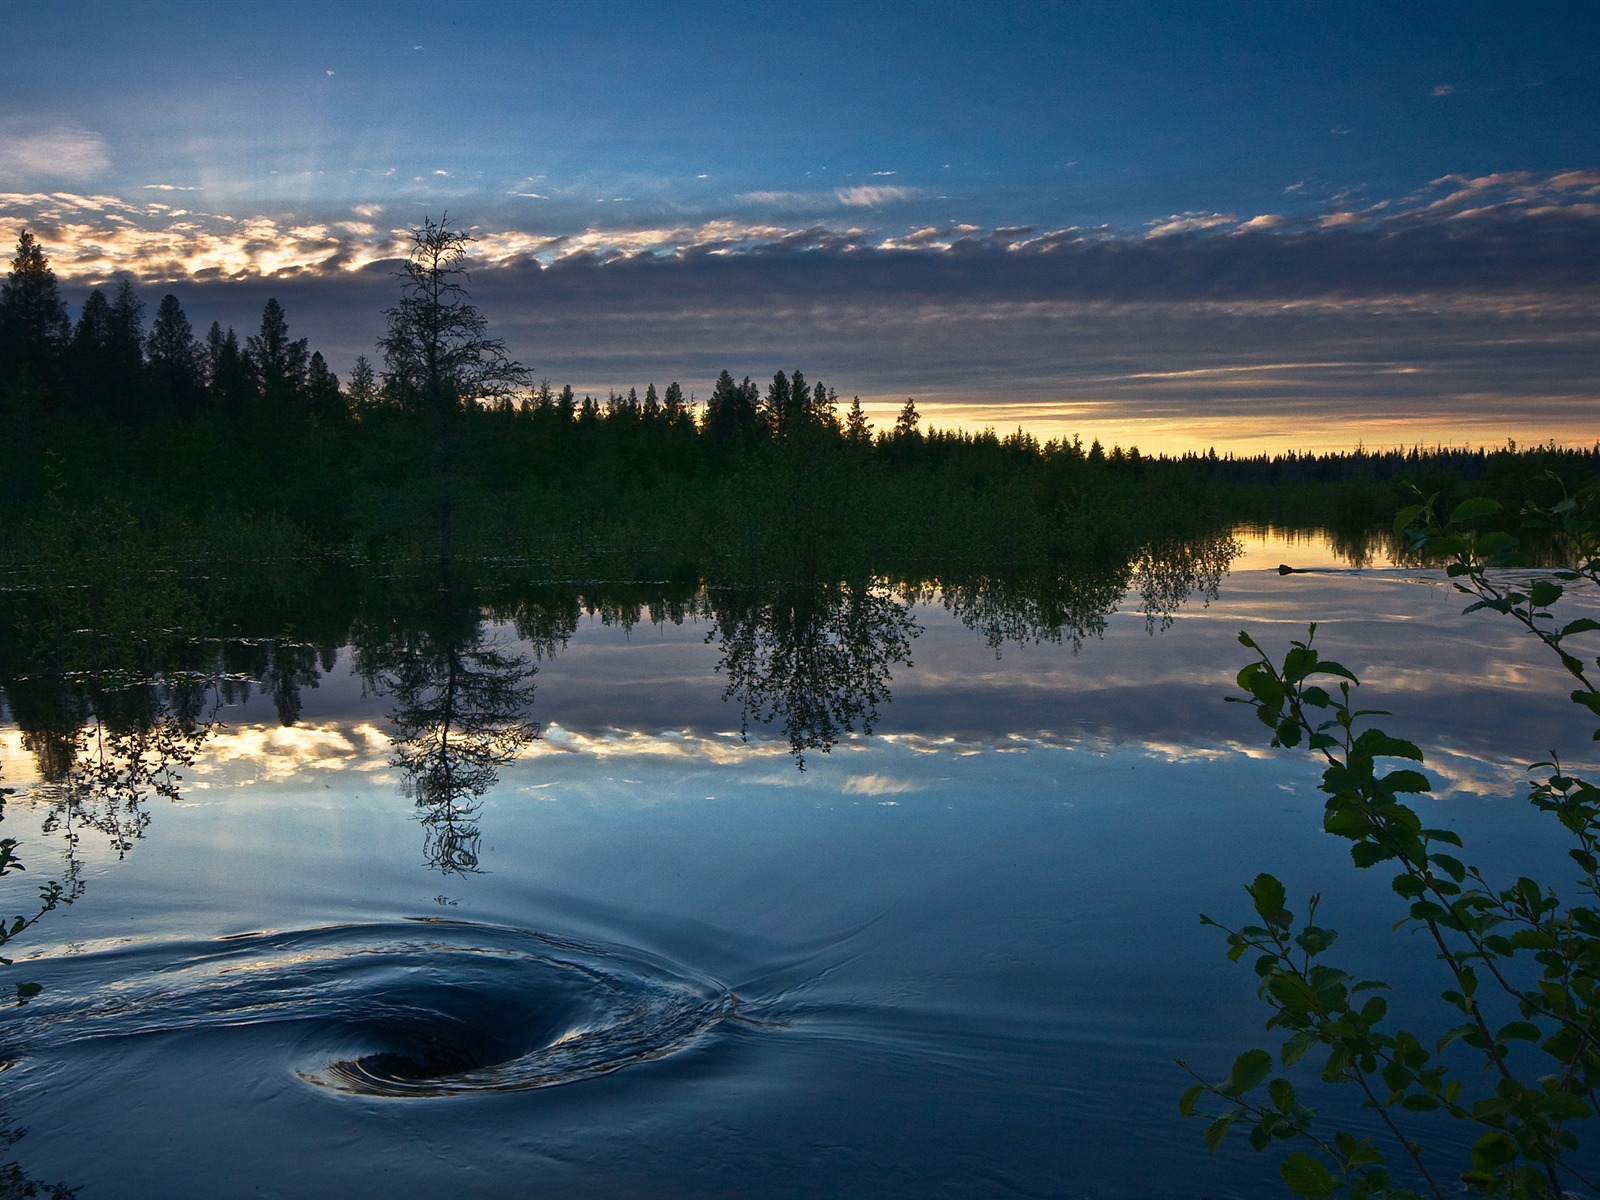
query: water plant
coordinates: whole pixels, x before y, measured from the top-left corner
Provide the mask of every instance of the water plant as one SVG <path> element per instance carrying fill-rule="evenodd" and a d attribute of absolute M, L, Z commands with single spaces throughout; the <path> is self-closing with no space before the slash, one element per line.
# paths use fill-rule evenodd
<path fill-rule="evenodd" d="M 1247 887 L 1257 923 L 1230 927 L 1203 915 L 1202 923 L 1225 931 L 1232 961 L 1251 956 L 1278 1050 L 1252 1049 L 1238 1056 L 1225 1080 L 1209 1081 L 1180 1061 L 1196 1080 L 1179 1101 L 1184 1115 L 1209 1117 L 1205 1141 L 1215 1151 L 1234 1124 L 1246 1129 L 1256 1150 L 1291 1146 L 1279 1169 L 1288 1191 L 1303 1197 L 1404 1198 L 1461 1194 L 1522 1198 L 1600 1195 L 1594 1128 L 1600 1101 L 1600 787 L 1565 769 L 1556 755 L 1535 765 L 1528 801 L 1566 829 L 1577 874 L 1575 900 L 1530 877 L 1495 884 L 1463 859 L 1461 839 L 1451 830 L 1428 828 L 1407 799 L 1431 790 L 1421 749 L 1372 723 L 1381 712 L 1353 707 L 1356 675 L 1314 648 L 1316 625 L 1277 662 L 1246 632 L 1239 639 L 1256 657 L 1238 673 L 1238 683 L 1277 747 L 1304 747 L 1323 757 L 1324 830 L 1349 841 L 1353 865 L 1393 869 L 1392 889 L 1405 912 L 1397 925 L 1420 932 L 1438 960 L 1449 1027 L 1418 1031 L 1395 1027 L 1384 982 L 1348 972 L 1328 958 L 1338 934 L 1318 922 L 1322 897 L 1313 895 L 1297 919 L 1282 881 L 1263 872 Z M 1474 527 L 1502 510 L 1498 501 L 1469 498 L 1440 520 L 1431 497 L 1400 511 L 1395 526 L 1418 550 L 1443 558 L 1454 587 L 1473 599 L 1467 608 L 1508 615 L 1555 653 L 1574 683 L 1571 699 L 1600 717 L 1600 694 L 1573 639 L 1600 629 L 1594 618 L 1559 621 L 1553 609 L 1578 585 L 1600 585 L 1600 504 L 1593 489 L 1549 506 L 1524 509 L 1525 525 L 1558 546 L 1559 566 L 1530 573 L 1516 535 Z M 1353 1088 L 1388 1136 L 1379 1139 L 1320 1123 L 1304 1076 L 1313 1067 L 1319 1084 Z M 1416 1134 L 1419 1118 L 1433 1131 L 1451 1119 L 1468 1131 L 1463 1161 L 1443 1162 Z"/>

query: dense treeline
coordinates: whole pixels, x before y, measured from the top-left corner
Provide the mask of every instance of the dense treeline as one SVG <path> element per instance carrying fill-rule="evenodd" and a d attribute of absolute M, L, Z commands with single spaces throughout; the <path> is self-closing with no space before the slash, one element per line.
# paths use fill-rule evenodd
<path fill-rule="evenodd" d="M 675 383 L 596 398 L 529 380 L 460 292 L 454 258 L 465 238 L 430 223 L 417 233 L 419 251 L 379 346 L 382 369 L 361 357 L 343 385 L 305 338 L 293 338 L 283 306 L 269 299 L 258 330 L 243 337 L 214 323 L 198 337 L 175 294 L 163 295 L 147 325 L 145 305 L 128 282 L 90 292 L 74 325 L 40 246 L 24 231 L 0 298 L 0 489 L 10 554 L 29 557 L 67 510 L 80 515 L 110 506 L 136 517 L 151 541 L 201 554 L 256 556 L 330 549 L 381 558 L 427 555 L 442 536 L 464 553 L 517 556 L 569 575 L 622 570 L 659 578 L 715 572 L 802 573 L 823 562 L 844 570 L 949 559 L 996 564 L 1126 554 L 1130 545 L 1241 520 L 1360 529 L 1384 526 L 1413 484 L 1426 490 L 1494 492 L 1514 509 L 1525 497 L 1549 498 L 1551 471 L 1572 486 L 1598 473 L 1600 450 L 1447 450 L 1242 458 L 1205 453 L 1170 457 L 1009 434 L 925 431 L 910 400 L 891 429 L 873 430 L 859 406 L 799 372 L 777 372 L 765 386 L 724 371 L 702 405 Z"/>

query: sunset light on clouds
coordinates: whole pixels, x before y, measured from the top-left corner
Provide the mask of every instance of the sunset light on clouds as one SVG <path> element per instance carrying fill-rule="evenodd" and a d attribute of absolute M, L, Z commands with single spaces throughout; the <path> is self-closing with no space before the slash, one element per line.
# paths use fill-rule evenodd
<path fill-rule="evenodd" d="M 1600 97 L 1595 18 L 1586 6 L 1219 4 L 725 4 L 285 6 L 269 25 L 182 3 L 23 8 L 33 65 L 0 82 L 0 229 L 35 232 L 74 306 L 96 285 L 127 274 L 151 302 L 171 289 L 196 323 L 252 328 L 268 295 L 341 373 L 374 346 L 408 228 L 443 211 L 476 237 L 473 294 L 513 351 L 543 378 L 596 392 L 676 379 L 703 398 L 720 369 L 759 377 L 796 366 L 861 399 L 880 423 L 910 394 L 933 423 L 1013 428 L 1162 450 L 1592 440 L 1600 361 Z"/>

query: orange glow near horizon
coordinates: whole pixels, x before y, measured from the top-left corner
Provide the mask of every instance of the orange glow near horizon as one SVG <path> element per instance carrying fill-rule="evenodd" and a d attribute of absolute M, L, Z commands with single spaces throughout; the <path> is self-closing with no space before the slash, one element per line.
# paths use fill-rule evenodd
<path fill-rule="evenodd" d="M 1284 453 L 1408 450 L 1414 447 L 1498 448 L 1513 440 L 1519 447 L 1554 442 L 1564 447 L 1589 448 L 1600 444 L 1594 422 L 1577 413 L 1565 420 L 1540 426 L 1531 421 L 1497 421 L 1475 414 L 1452 422 L 1431 414 L 1389 413 L 1356 420 L 1324 416 L 1309 420 L 1303 415 L 1286 415 L 1273 420 L 1236 417 L 1142 418 L 1119 414 L 1117 404 L 944 402 L 916 400 L 920 430 L 943 429 L 977 434 L 989 428 L 1002 438 L 1020 428 L 1041 442 L 1079 438 L 1086 448 L 1097 439 L 1105 449 L 1137 447 L 1142 454 L 1174 456 L 1211 451 L 1243 457 Z M 862 398 L 862 407 L 875 432 L 891 430 L 905 402 Z"/>

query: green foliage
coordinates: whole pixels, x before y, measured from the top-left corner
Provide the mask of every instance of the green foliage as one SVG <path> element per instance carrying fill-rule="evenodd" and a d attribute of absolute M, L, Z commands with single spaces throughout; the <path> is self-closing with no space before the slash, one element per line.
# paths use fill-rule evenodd
<path fill-rule="evenodd" d="M 1220 1083 L 1196 1078 L 1179 1103 L 1184 1115 L 1210 1117 L 1205 1141 L 1214 1150 L 1233 1124 L 1245 1127 L 1256 1150 L 1284 1141 L 1300 1145 L 1282 1161 L 1281 1179 L 1296 1196 L 1409 1197 L 1418 1194 L 1396 1183 L 1390 1161 L 1434 1197 L 1456 1192 L 1518 1198 L 1600 1195 L 1599 1174 L 1582 1160 L 1580 1132 L 1600 1111 L 1600 786 L 1565 772 L 1555 757 L 1533 768 L 1548 774 L 1529 791 L 1532 805 L 1558 819 L 1571 838 L 1579 901 L 1565 901 L 1533 878 L 1495 885 L 1460 857 L 1460 839 L 1450 831 L 1427 828 L 1406 798 L 1430 789 L 1419 748 L 1370 724 L 1379 712 L 1352 707 L 1353 673 L 1314 648 L 1316 625 L 1276 663 L 1246 632 L 1239 639 L 1256 657 L 1237 676 L 1244 695 L 1278 747 L 1306 746 L 1323 757 L 1324 829 L 1348 841 L 1357 868 L 1386 864 L 1404 913 L 1399 925 L 1422 932 L 1443 973 L 1442 998 L 1455 1023 L 1426 1033 L 1395 1027 L 1382 982 L 1363 979 L 1325 961 L 1337 935 L 1316 922 L 1321 897 L 1312 895 L 1298 921 L 1283 883 L 1263 873 L 1247 888 L 1258 923 L 1231 928 L 1202 915 L 1202 923 L 1225 930 L 1231 960 L 1251 959 L 1278 1045 L 1279 1075 L 1267 1050 L 1246 1051 Z M 1449 559 L 1448 575 L 1472 604 L 1511 616 L 1553 650 L 1578 683 L 1571 699 L 1600 715 L 1588 663 L 1567 641 L 1600 628 L 1588 617 L 1561 623 L 1551 611 L 1572 584 L 1600 584 L 1600 529 L 1593 491 L 1546 508 L 1526 507 L 1526 524 L 1555 540 L 1565 565 L 1535 576 L 1501 570 L 1520 565 L 1518 539 L 1502 530 L 1479 531 L 1473 523 L 1498 516 L 1503 506 L 1490 498 L 1468 498 L 1439 520 L 1434 497 L 1400 511 L 1395 527 L 1416 549 Z M 1389 1145 L 1322 1128 L 1288 1074 L 1305 1060 L 1321 1084 L 1353 1087 L 1390 1135 Z M 1444 1115 L 1473 1130 L 1468 1161 L 1444 1167 L 1407 1131 L 1414 1114 Z"/>
<path fill-rule="evenodd" d="M 7 920 L 0 920 L 0 966 L 11 966 L 13 960 L 3 955 L 4 947 L 14 938 L 62 903 L 71 903 L 59 881 L 50 881 L 39 888 L 38 908 L 30 915 L 16 915 Z M 17 840 L 11 838 L 0 839 L 0 877 L 26 869 L 16 854 Z M 41 986 L 33 982 L 20 982 L 13 985 L 12 994 L 17 1005 L 24 1005 L 41 991 Z"/>

